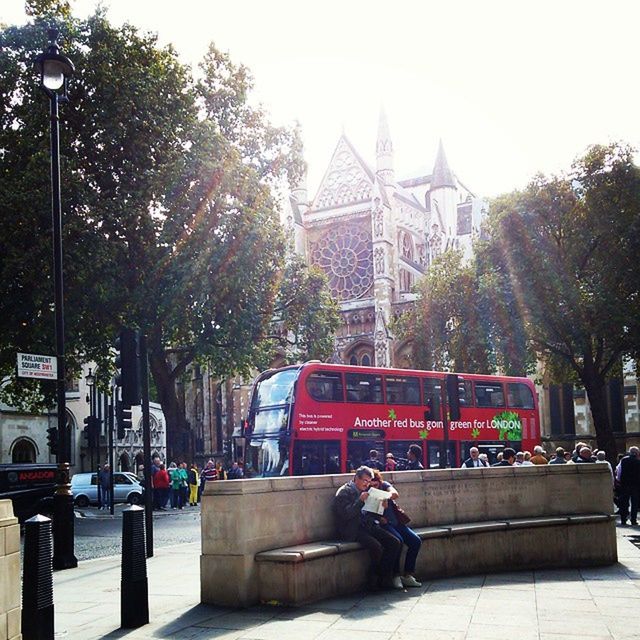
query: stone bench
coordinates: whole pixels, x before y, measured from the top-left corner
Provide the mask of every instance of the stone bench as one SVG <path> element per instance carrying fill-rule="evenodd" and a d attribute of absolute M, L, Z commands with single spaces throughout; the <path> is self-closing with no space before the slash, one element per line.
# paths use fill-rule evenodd
<path fill-rule="evenodd" d="M 600 525 L 613 522 L 613 516 L 605 514 L 581 514 L 564 516 L 520 518 L 452 524 L 447 526 L 419 527 L 413 529 L 423 541 L 415 574 L 421 579 L 515 569 L 584 566 L 586 547 L 593 564 L 609 564 L 617 560 L 609 554 L 610 544 L 601 549 L 593 529 L 585 525 Z M 259 566 L 260 600 L 295 606 L 364 589 L 367 585 L 369 561 L 368 554 L 359 543 L 330 540 L 279 548 L 258 553 L 254 557 Z M 487 552 L 487 545 L 495 551 Z"/>
<path fill-rule="evenodd" d="M 412 519 L 411 525 L 425 542 L 418 558 L 417 577 L 425 578 L 497 571 L 569 566 L 595 566 L 616 562 L 615 524 L 609 515 L 613 508 L 609 467 L 594 464 L 412 471 L 385 474 L 401 495 L 399 502 Z M 337 488 L 352 478 L 351 474 L 293 477 L 207 483 L 202 501 L 201 602 L 245 608 L 266 600 L 297 604 L 357 591 L 367 586 L 369 561 L 367 552 L 354 543 L 336 541 L 331 504 Z"/>

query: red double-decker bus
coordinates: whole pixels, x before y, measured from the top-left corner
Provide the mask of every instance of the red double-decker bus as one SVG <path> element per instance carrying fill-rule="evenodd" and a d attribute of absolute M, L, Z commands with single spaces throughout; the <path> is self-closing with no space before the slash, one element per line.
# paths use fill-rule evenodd
<path fill-rule="evenodd" d="M 249 416 L 245 424 L 245 465 L 261 476 L 302 475 L 346 472 L 356 468 L 369 457 L 370 450 L 376 449 L 382 462 L 389 451 L 397 459 L 405 458 L 410 444 L 418 444 L 422 451 L 422 464 L 427 468 L 460 465 L 473 445 L 488 454 L 490 462 L 494 462 L 498 452 L 507 446 L 520 450 L 531 450 L 540 439 L 540 424 L 535 388 L 528 378 L 467 374 L 447 374 L 440 372 L 327 364 L 314 362 L 265 371 L 254 382 Z M 459 419 L 449 420 L 452 408 L 456 401 L 460 404 Z"/>

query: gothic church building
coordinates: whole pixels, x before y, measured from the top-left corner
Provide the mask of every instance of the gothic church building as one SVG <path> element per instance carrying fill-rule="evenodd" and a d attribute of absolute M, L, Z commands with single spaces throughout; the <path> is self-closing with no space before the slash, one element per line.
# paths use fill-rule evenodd
<path fill-rule="evenodd" d="M 310 200 L 304 183 L 293 190 L 290 198 L 291 210 L 287 223 L 295 250 L 326 273 L 332 293 L 340 304 L 342 323 L 337 333 L 334 361 L 348 364 L 407 367 L 408 345 L 395 341 L 389 329 L 389 321 L 416 298 L 411 289 L 434 258 L 448 248 L 459 248 L 470 257 L 473 238 L 478 234 L 487 204 L 467 189 L 449 167 L 441 142 L 431 174 L 398 181 L 395 176 L 393 147 L 385 115 L 381 113 L 377 138 L 375 170 L 369 166 L 344 134 L 339 139 L 330 162 L 315 196 Z"/>

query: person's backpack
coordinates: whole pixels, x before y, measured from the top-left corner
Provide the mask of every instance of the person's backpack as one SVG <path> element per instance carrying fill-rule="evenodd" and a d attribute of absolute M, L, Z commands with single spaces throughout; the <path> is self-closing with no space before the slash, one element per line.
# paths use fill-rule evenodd
<path fill-rule="evenodd" d="M 196 474 L 194 470 L 192 468 L 188 473 L 188 480 L 189 484 L 194 485 L 198 484 L 197 483 Z"/>

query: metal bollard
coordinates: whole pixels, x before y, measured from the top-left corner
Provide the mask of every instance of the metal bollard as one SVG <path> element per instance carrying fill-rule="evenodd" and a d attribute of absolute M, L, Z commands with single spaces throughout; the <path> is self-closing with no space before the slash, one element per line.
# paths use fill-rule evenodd
<path fill-rule="evenodd" d="M 22 588 L 22 640 L 54 640 L 54 615 L 52 569 L 52 523 L 50 519 L 41 515 L 37 515 L 25 521 L 24 556 L 23 583 Z"/>
<path fill-rule="evenodd" d="M 146 568 L 146 558 L 144 520 L 144 508 L 135 505 L 123 511 L 122 567 L 121 582 L 121 628 L 135 628 L 149 623 L 148 590 L 148 584 Z"/>

